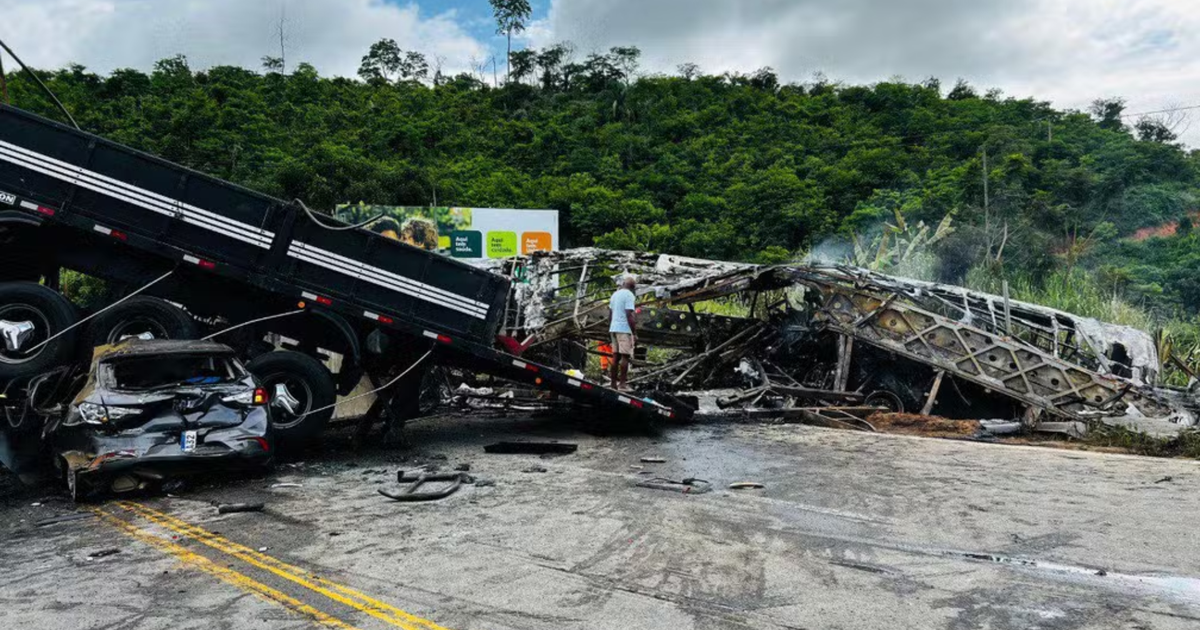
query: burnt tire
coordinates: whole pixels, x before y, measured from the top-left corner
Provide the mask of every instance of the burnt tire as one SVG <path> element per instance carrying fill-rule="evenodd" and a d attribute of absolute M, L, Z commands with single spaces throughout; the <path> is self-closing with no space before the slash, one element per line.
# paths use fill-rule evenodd
<path fill-rule="evenodd" d="M 864 400 L 864 405 L 870 407 L 877 407 L 886 409 L 890 413 L 904 413 L 906 407 L 902 398 L 897 394 L 889 390 L 877 390 L 868 395 Z"/>
<path fill-rule="evenodd" d="M 22 340 L 21 347 L 10 351 L 4 341 L 0 339 L 0 384 L 14 379 L 33 376 L 47 371 L 71 360 L 78 336 L 78 330 L 70 330 L 34 351 L 29 350 L 75 324 L 78 318 L 75 307 L 63 296 L 50 288 L 31 282 L 0 282 L 0 321 L 15 323 L 30 322 L 33 326 L 32 331 Z"/>
<path fill-rule="evenodd" d="M 164 300 L 155 297 L 138 295 L 131 298 L 100 314 L 89 324 L 87 336 L 88 350 L 98 346 L 116 343 L 126 338 L 148 333 L 156 339 L 195 339 L 198 335 L 197 325 L 190 315 L 180 308 Z"/>
<path fill-rule="evenodd" d="M 271 418 L 273 434 L 281 443 L 294 444 L 312 440 L 320 434 L 333 415 L 334 409 L 330 408 L 314 413 L 309 411 L 327 407 L 336 401 L 336 387 L 333 376 L 323 364 L 308 355 L 292 351 L 273 351 L 257 356 L 247 364 L 247 368 L 268 391 L 271 401 Z M 280 385 L 284 386 L 288 394 L 296 403 L 289 403 L 278 396 Z"/>

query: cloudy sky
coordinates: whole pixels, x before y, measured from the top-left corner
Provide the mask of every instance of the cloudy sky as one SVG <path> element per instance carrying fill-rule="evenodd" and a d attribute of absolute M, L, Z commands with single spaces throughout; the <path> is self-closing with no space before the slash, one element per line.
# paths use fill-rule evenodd
<path fill-rule="evenodd" d="M 1126 97 L 1131 112 L 1200 104 L 1200 16 L 1195 0 L 533 0 L 534 22 L 519 43 L 538 46 L 561 40 L 572 41 L 579 56 L 616 45 L 637 45 L 643 50 L 645 71 L 668 72 L 684 61 L 698 63 L 705 72 L 748 71 L 770 65 L 786 80 L 805 81 L 818 71 L 835 80 L 867 83 L 897 76 L 916 81 L 935 75 L 948 85 L 961 76 L 981 88 L 998 87 L 1008 95 L 1037 97 L 1063 107 L 1081 108 L 1097 97 Z M 495 35 L 488 0 L 0 0 L 0 36 L 31 64 L 48 68 L 75 61 L 100 72 L 119 67 L 149 68 L 155 59 L 185 53 L 195 66 L 234 64 L 256 67 L 261 56 L 278 53 L 277 22 L 284 17 L 289 62 L 308 61 L 325 74 L 354 75 L 362 55 L 373 41 L 389 36 L 406 48 L 443 58 L 446 70 L 458 71 L 503 50 L 503 40 Z M 1184 136 L 1191 146 L 1200 146 L 1200 109 Z"/>

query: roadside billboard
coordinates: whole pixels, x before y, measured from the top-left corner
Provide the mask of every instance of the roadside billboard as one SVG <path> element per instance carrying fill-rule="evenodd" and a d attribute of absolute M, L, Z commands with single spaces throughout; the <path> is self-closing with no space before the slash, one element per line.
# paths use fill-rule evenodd
<path fill-rule="evenodd" d="M 386 206 L 360 203 L 338 205 L 336 209 L 337 219 L 356 224 L 375 216 L 381 217 L 364 227 L 381 234 L 426 249 L 465 259 L 503 258 L 540 251 L 556 251 L 559 247 L 558 212 L 553 210 L 508 209 L 486 208 Z"/>

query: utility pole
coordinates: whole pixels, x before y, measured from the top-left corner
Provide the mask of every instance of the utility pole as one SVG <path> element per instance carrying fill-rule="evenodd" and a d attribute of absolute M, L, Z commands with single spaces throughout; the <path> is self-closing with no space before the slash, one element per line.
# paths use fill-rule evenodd
<path fill-rule="evenodd" d="M 990 261 L 992 252 L 992 234 L 990 228 L 990 209 L 989 186 L 989 178 L 987 152 L 986 145 L 982 149 L 982 166 L 984 207 L 985 217 L 985 230 L 987 246 L 987 255 Z"/>
<path fill-rule="evenodd" d="M 1052 121 L 1048 120 L 1048 142 L 1052 143 L 1053 139 L 1053 134 Z"/>
<path fill-rule="evenodd" d="M 286 12 L 286 3 L 280 4 L 280 16 L 277 24 L 277 28 L 280 47 L 281 74 L 286 74 L 286 46 L 285 42 Z"/>
<path fill-rule="evenodd" d="M 989 182 L 988 159 L 986 147 L 984 145 L 982 156 L 983 182 L 984 206 L 986 213 L 989 209 Z"/>

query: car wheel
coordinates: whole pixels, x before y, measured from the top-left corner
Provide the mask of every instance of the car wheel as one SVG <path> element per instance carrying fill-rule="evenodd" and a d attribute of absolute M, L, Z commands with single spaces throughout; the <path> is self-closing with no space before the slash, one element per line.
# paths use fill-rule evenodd
<path fill-rule="evenodd" d="M 0 283 L 0 382 L 42 373 L 70 360 L 76 341 L 76 331 L 71 330 L 42 345 L 53 336 L 67 329 L 77 321 L 76 309 L 68 300 L 56 291 L 32 282 Z"/>
<path fill-rule="evenodd" d="M 87 339 L 92 347 L 116 343 L 126 338 L 135 337 L 150 339 L 194 339 L 198 336 L 196 324 L 190 315 L 177 306 L 158 298 L 147 296 L 135 296 L 96 317 L 89 326 Z"/>
<path fill-rule="evenodd" d="M 336 401 L 336 386 L 332 375 L 326 367 L 314 358 L 298 352 L 288 351 L 273 351 L 254 358 L 246 366 L 270 395 L 272 429 L 276 438 L 282 442 L 300 442 L 312 439 L 319 435 L 333 415 L 334 410 L 327 407 Z"/>

